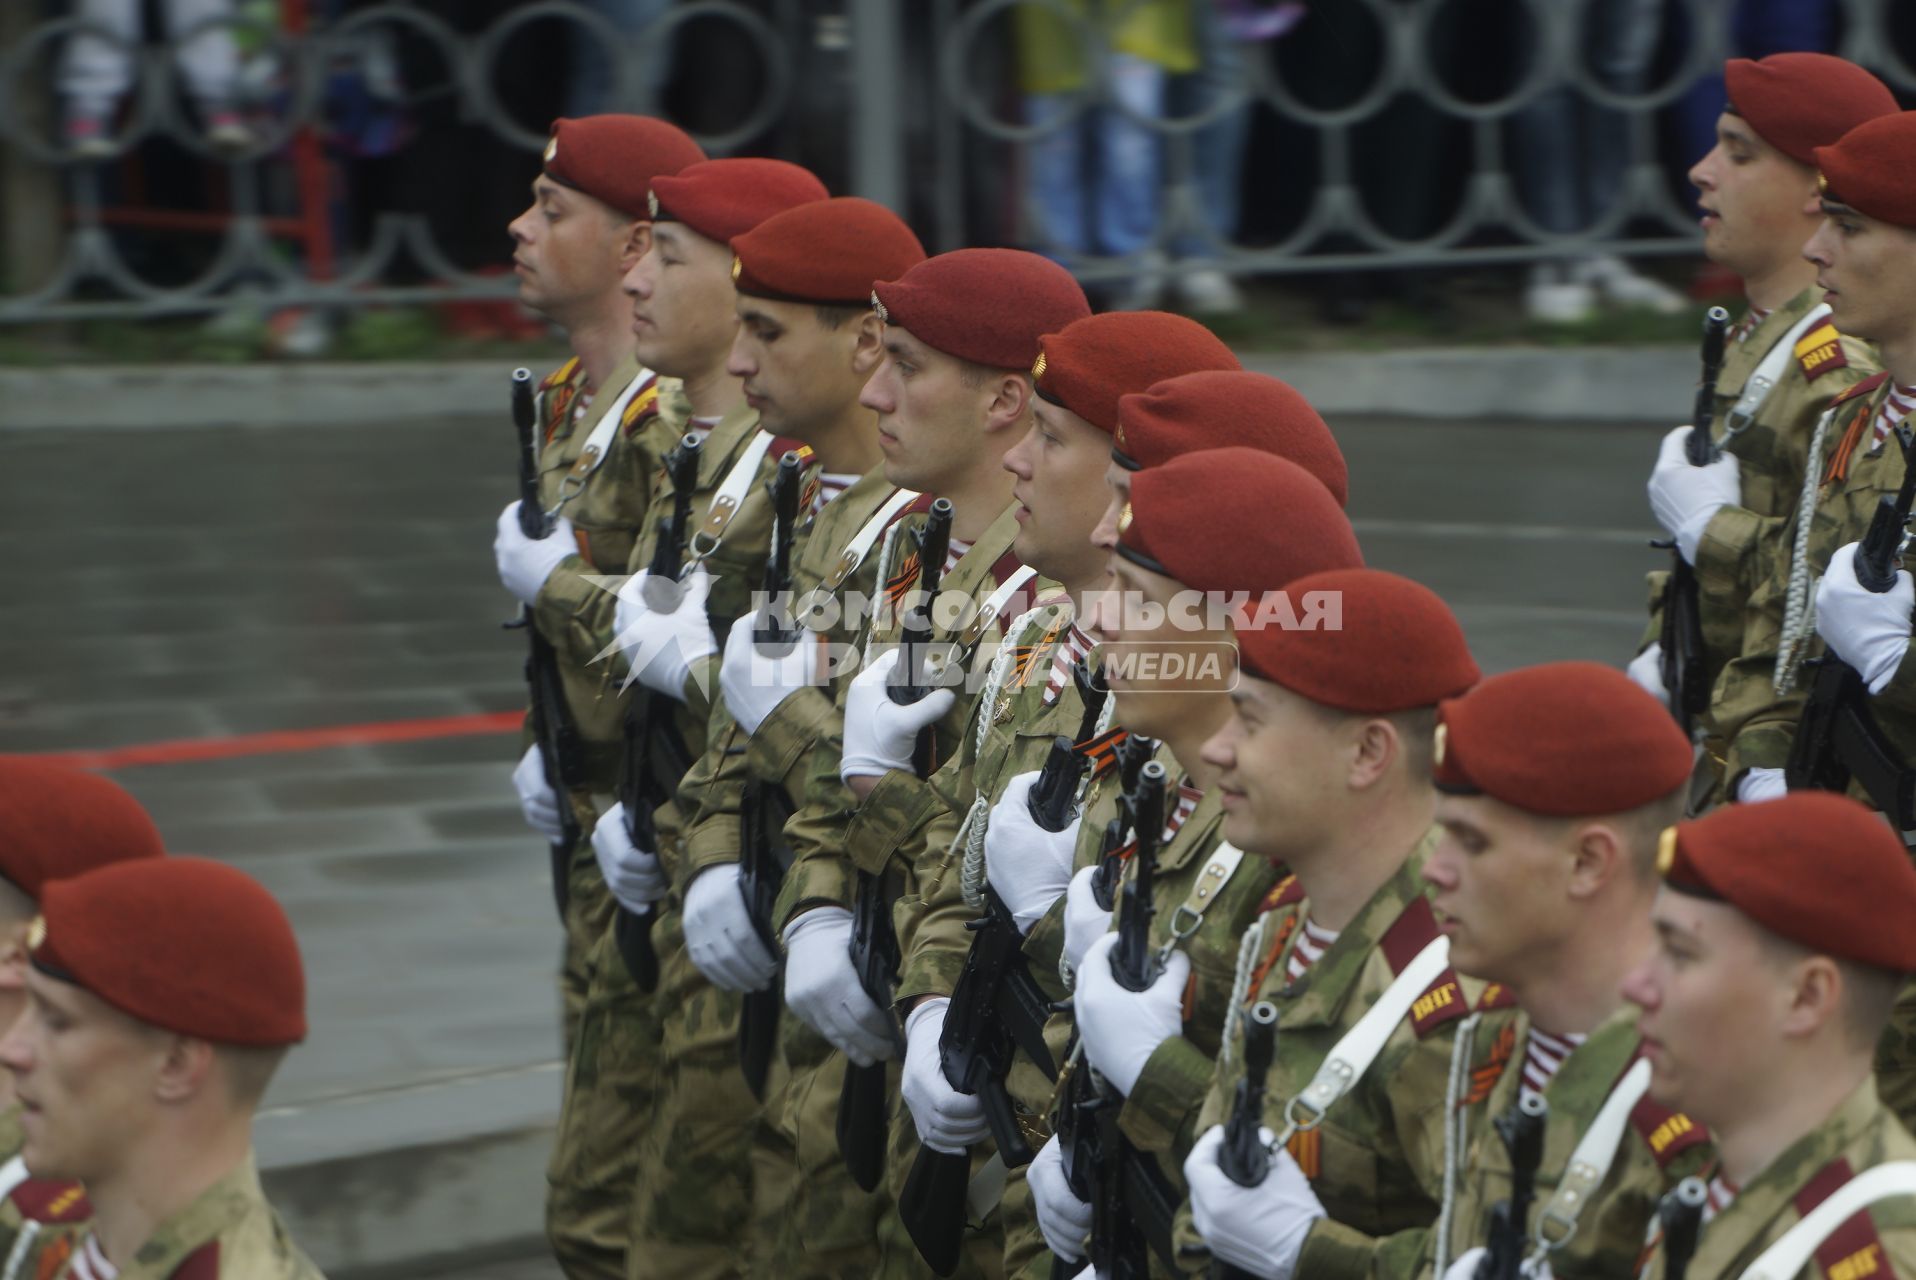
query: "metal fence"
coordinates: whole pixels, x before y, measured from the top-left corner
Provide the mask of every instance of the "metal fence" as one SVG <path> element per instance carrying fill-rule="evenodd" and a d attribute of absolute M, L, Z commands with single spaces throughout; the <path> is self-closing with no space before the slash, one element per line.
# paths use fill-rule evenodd
<path fill-rule="evenodd" d="M 538 0 L 497 11 L 480 30 L 463 30 L 427 0 L 392 0 L 349 8 L 339 21 L 262 23 L 250 7 L 163 39 L 128 38 L 74 16 L 34 21 L 12 0 L 0 16 L 0 229 L 7 247 L 0 322 L 211 312 L 240 301 L 328 307 L 510 296 L 511 280 L 484 270 L 488 254 L 450 251 L 446 206 L 459 213 L 456 191 L 382 208 L 377 188 L 341 193 L 337 168 L 370 162 L 339 143 L 340 78 L 375 76 L 400 47 L 433 73 L 384 90 L 398 112 L 430 105 L 436 120 L 376 159 L 389 168 L 424 164 L 457 138 L 491 143 L 466 174 L 440 153 L 441 187 L 503 162 L 529 178 L 545 124 L 517 113 L 500 84 L 529 38 L 557 23 L 610 57 L 606 103 L 669 115 L 701 58 L 727 58 L 724 122 L 682 119 L 712 154 L 775 151 L 816 166 L 842 188 L 906 211 L 932 247 L 1011 242 L 1057 254 L 1089 280 L 1125 278 L 1147 260 L 1192 259 L 1240 275 L 1525 262 L 1601 250 L 1638 255 L 1695 251 L 1697 239 L 1670 117 L 1737 44 L 1738 7 L 1729 0 L 1313 0 L 1292 32 L 1264 40 L 1287 16 L 1269 0 L 835 0 L 685 0 L 630 34 L 583 0 Z M 61 131 L 62 58 L 81 34 L 106 40 L 132 73 L 106 155 L 79 157 Z M 229 154 L 212 145 L 186 91 L 179 50 L 211 31 L 246 47 L 249 142 Z M 1823 11 L 1831 48 L 1876 70 L 1901 94 L 1916 87 L 1892 0 L 1792 0 Z M 217 210 L 172 219 L 138 207 L 127 160 L 156 150 L 217 175 Z M 473 207 L 505 262 L 504 211 Z"/>

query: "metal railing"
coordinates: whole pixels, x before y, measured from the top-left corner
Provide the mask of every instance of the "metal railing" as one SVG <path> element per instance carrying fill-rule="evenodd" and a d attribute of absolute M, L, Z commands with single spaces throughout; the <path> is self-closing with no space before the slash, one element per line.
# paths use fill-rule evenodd
<path fill-rule="evenodd" d="M 1328 102 L 1300 90 L 1271 44 L 1238 46 L 1227 75 L 1208 50 L 1189 78 L 1203 88 L 1195 105 L 1140 108 L 1126 88 L 1125 23 L 1157 0 L 845 0 L 832 28 L 849 40 L 843 69 L 850 108 L 836 121 L 854 191 L 909 212 L 932 247 L 1010 241 L 1057 254 L 1090 280 L 1119 278 L 1136 269 L 1141 254 L 1168 249 L 1239 274 L 1539 261 L 1601 250 L 1641 255 L 1696 252 L 1695 219 L 1657 146 L 1659 115 L 1720 64 L 1730 44 L 1730 0 L 1510 0 L 1516 34 L 1502 92 L 1488 98 L 1460 90 L 1443 64 L 1453 0 L 1314 0 L 1313 11 L 1371 46 L 1369 77 Z M 657 110 L 660 87 L 645 75 L 647 51 L 697 38 L 750 46 L 765 74 L 741 86 L 736 124 L 699 140 L 715 155 L 751 147 L 819 90 L 799 79 L 791 34 L 816 19 L 803 0 L 684 0 L 630 40 L 578 0 L 536 0 L 467 35 L 407 0 L 386 0 L 332 25 L 297 34 L 226 19 L 180 35 L 181 45 L 213 25 L 228 27 L 274 69 L 274 102 L 253 116 L 254 142 L 235 155 L 217 151 L 188 106 L 172 47 L 127 43 L 73 18 L 31 26 L 0 50 L 0 155 L 10 179 L 26 175 L 58 186 L 38 210 L 9 201 L 0 223 L 56 215 L 32 288 L 0 295 L 0 322 L 211 312 L 238 300 L 324 307 L 510 296 L 512 282 L 456 264 L 420 212 L 373 210 L 358 243 L 340 247 L 336 269 L 319 271 L 273 244 L 288 149 L 325 123 L 325 76 L 379 38 L 419 41 L 445 73 L 435 92 L 452 100 L 458 120 L 528 153 L 545 141 L 501 100 L 498 70 L 532 23 L 567 22 L 611 57 L 611 99 L 637 111 Z M 187 283 L 158 283 L 139 274 L 109 216 L 109 158 L 79 160 L 62 141 L 47 82 L 66 42 L 83 31 L 117 43 L 136 72 L 112 154 L 161 136 L 224 169 L 231 208 L 203 270 Z M 1148 230 L 1120 255 L 1058 238 L 1036 178 L 1084 202 L 1043 168 L 1060 139 L 1113 124 L 1151 142 L 1159 178 L 1149 193 Z M 1315 144 L 1292 215 L 1254 247 L 1220 235 L 1215 199 L 1207 200 L 1201 148 L 1205 134 L 1259 106 Z M 1525 174 L 1512 131 L 1567 102 L 1616 114 L 1619 152 L 1599 210 L 1581 226 L 1551 225 L 1523 195 Z M 1455 198 L 1428 227 L 1391 229 L 1363 179 L 1367 133 L 1408 102 L 1462 139 L 1444 177 Z M 1889 0 L 1830 0 L 1841 19 L 1841 53 L 1870 67 L 1901 93 L 1916 89 L 1916 73 L 1893 44 Z M 1013 65 L 1023 5 L 1067 31 L 1077 83 L 1047 95 L 1041 120 Z M 1611 6 L 1653 12 L 1664 51 L 1654 64 L 1640 44 L 1622 75 L 1590 35 Z M 1273 158 L 1246 153 L 1235 162 L 1253 175 Z M 1191 0 L 1201 19 L 1215 0 Z"/>

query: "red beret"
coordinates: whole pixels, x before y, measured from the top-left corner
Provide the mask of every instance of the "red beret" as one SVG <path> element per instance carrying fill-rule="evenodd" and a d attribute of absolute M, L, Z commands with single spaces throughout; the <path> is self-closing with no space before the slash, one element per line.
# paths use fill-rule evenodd
<path fill-rule="evenodd" d="M 1835 145 L 1817 147 L 1814 154 L 1823 192 L 1828 199 L 1848 206 L 1865 215 L 1897 226 L 1916 227 L 1916 112 L 1903 112 L 1866 121 L 1848 133 Z"/>
<path fill-rule="evenodd" d="M 1557 817 L 1622 814 L 1669 795 L 1687 783 L 1693 767 L 1692 743 L 1661 704 L 1616 669 L 1593 662 L 1556 662 L 1494 676 L 1440 707 L 1433 772 L 1439 789 L 1463 794 L 1482 793 L 1527 812 Z"/>
<path fill-rule="evenodd" d="M 103 777 L 61 764 L 21 757 L 0 758 L 0 875 L 37 902 L 47 881 L 73 876 L 116 861 L 159 857 L 163 852 L 161 837 L 144 809 L 119 785 Z"/>
<path fill-rule="evenodd" d="M 827 198 L 828 192 L 819 178 L 800 166 L 776 159 L 750 157 L 707 160 L 689 166 L 679 174 L 655 178 L 650 186 L 649 211 L 655 221 L 678 221 L 705 238 L 725 245 L 779 212 Z"/>
<path fill-rule="evenodd" d="M 1823 954 L 1898 973 L 1916 973 L 1916 931 L 1908 926 L 1916 917 L 1916 870 L 1899 838 L 1876 812 L 1838 793 L 1799 790 L 1770 801 L 1730 805 L 1665 830 L 1658 852 L 1658 869 L 1670 889 L 1723 900 L 1772 933 Z"/>
<path fill-rule="evenodd" d="M 555 119 L 544 153 L 544 172 L 555 181 L 591 196 L 634 218 L 649 217 L 648 193 L 655 178 L 674 174 L 705 159 L 704 152 L 688 134 L 662 119 L 621 114 L 603 114 L 574 119 Z"/>
<path fill-rule="evenodd" d="M 306 1033 L 304 972 L 294 932 L 280 904 L 255 880 L 227 864 L 201 858 L 171 857 L 118 863 L 46 886 L 38 939 L 31 940 L 33 964 L 55 977 L 72 982 L 138 1020 L 174 1032 L 230 1045 L 281 1046 L 303 1041 Z"/>
<path fill-rule="evenodd" d="M 1362 565 L 1361 551 L 1347 518 L 1324 485 L 1296 463 L 1262 451 L 1239 447 L 1188 454 L 1137 475 L 1119 522 L 1119 556 L 1198 591 L 1265 593 L 1282 589 L 1294 578 L 1328 569 Z"/>
<path fill-rule="evenodd" d="M 1240 362 L 1227 346 L 1203 325 L 1179 315 L 1152 311 L 1118 311 L 1089 316 L 1041 338 L 1041 350 L 1032 371 L 1036 393 L 1108 433 L 1117 431 L 1120 399 L 1178 375 L 1207 370 L 1239 370 Z"/>
<path fill-rule="evenodd" d="M 1892 92 L 1870 72 L 1841 58 L 1821 53 L 1791 52 L 1772 55 L 1761 60 L 1731 59 L 1725 65 L 1725 77 L 1731 109 L 1749 123 L 1758 136 L 1784 154 L 1805 165 L 1813 165 L 1815 148 L 1834 144 L 1859 123 L 1899 111 Z"/>
<path fill-rule="evenodd" d="M 863 198 L 843 197 L 802 205 L 778 213 L 730 242 L 735 256 L 732 276 L 739 293 L 778 300 L 827 305 L 868 305 L 874 280 L 897 278 L 925 259 L 925 249 L 906 223 L 884 206 Z"/>
<path fill-rule="evenodd" d="M 1201 450 L 1243 445 L 1293 460 L 1317 477 L 1341 505 L 1346 505 L 1348 473 L 1344 457 L 1322 418 L 1296 390 L 1274 377 L 1243 371 L 1204 371 L 1177 376 L 1120 399 L 1113 458 L 1132 471 L 1158 466 L 1176 455 Z"/>
<path fill-rule="evenodd" d="M 910 268 L 900 277 L 876 283 L 871 290 L 872 305 L 886 324 L 898 326 L 934 350 L 993 369 L 1027 370 L 1038 357 L 1040 337 L 1090 315 L 1090 307 L 1081 287 L 1065 268 L 1039 254 L 1000 248 L 968 248 L 933 256 Z"/>
<path fill-rule="evenodd" d="M 1238 632 L 1238 643 L 1243 673 L 1278 684 L 1320 705 L 1358 714 L 1384 714 L 1433 706 L 1470 688 L 1481 676 L 1455 615 L 1435 593 L 1413 581 L 1381 570 L 1354 568 L 1313 574 L 1293 580 L 1285 587 L 1302 623 L 1312 623 L 1311 595 L 1321 592 L 1327 604 L 1317 625 L 1256 627 Z"/>

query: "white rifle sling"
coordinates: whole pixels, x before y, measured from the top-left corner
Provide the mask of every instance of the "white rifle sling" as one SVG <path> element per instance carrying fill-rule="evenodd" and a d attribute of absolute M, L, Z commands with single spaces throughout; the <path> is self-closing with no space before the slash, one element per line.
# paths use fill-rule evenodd
<path fill-rule="evenodd" d="M 1746 382 L 1742 393 L 1730 412 L 1731 434 L 1736 433 L 1753 420 L 1782 378 L 1794 354 L 1795 346 L 1802 337 L 1830 316 L 1831 310 L 1827 304 L 1819 304 L 1787 331 L 1770 349 Z"/>
<path fill-rule="evenodd" d="M 1853 1177 L 1764 1251 L 1751 1266 L 1741 1273 L 1741 1280 L 1791 1280 L 1807 1265 L 1823 1242 L 1854 1215 L 1876 1202 L 1892 1197 L 1916 1195 L 1916 1161 L 1904 1161 L 1875 1166 Z"/>
<path fill-rule="evenodd" d="M 1607 1176 L 1628 1126 L 1630 1115 L 1651 1084 L 1652 1068 L 1648 1059 L 1638 1059 L 1617 1083 L 1575 1147 L 1557 1189 L 1539 1215 L 1536 1234 L 1538 1247 L 1544 1251 L 1560 1249 L 1574 1237 L 1580 1213 Z"/>
<path fill-rule="evenodd" d="M 738 457 L 715 493 L 703 522 L 690 541 L 690 550 L 694 561 L 702 560 L 717 550 L 750 489 L 759 468 L 774 442 L 774 437 L 761 429 Z"/>

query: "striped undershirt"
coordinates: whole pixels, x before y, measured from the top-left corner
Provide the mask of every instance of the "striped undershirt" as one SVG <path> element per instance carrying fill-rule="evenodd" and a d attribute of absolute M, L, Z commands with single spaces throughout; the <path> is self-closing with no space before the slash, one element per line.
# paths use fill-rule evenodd
<path fill-rule="evenodd" d="M 1160 842 L 1161 847 L 1169 844 L 1196 808 L 1203 796 L 1203 792 L 1191 785 L 1187 778 L 1180 781 L 1176 806 L 1168 817 Z"/>
<path fill-rule="evenodd" d="M 1574 1034 L 1561 1037 L 1550 1035 L 1533 1026 L 1527 1036 L 1524 1067 L 1520 1087 L 1520 1100 L 1542 1095 L 1568 1056 L 1588 1038 L 1583 1034 Z"/>
<path fill-rule="evenodd" d="M 1050 705 L 1056 703 L 1063 691 L 1071 682 L 1072 670 L 1091 650 L 1095 642 L 1074 622 L 1064 638 L 1057 646 L 1042 697 L 1043 704 Z"/>
<path fill-rule="evenodd" d="M 69 1280 L 115 1280 L 120 1273 L 106 1258 L 95 1235 L 90 1232 L 71 1258 L 68 1272 Z"/>
<path fill-rule="evenodd" d="M 861 478 L 857 475 L 852 475 L 821 472 L 818 476 L 818 486 L 811 505 L 811 514 L 815 515 L 831 501 L 843 493 Z"/>
<path fill-rule="evenodd" d="M 1307 917 L 1304 921 L 1287 964 L 1286 973 L 1288 982 L 1294 983 L 1300 980 L 1338 938 L 1340 932 L 1323 928 Z"/>
<path fill-rule="evenodd" d="M 1727 1208 L 1737 1195 L 1739 1189 L 1725 1180 L 1721 1174 L 1717 1173 L 1711 1177 L 1707 1189 L 1707 1196 L 1701 1217 L 1702 1223 L 1706 1225 Z"/>
<path fill-rule="evenodd" d="M 1872 449 L 1876 448 L 1916 407 L 1916 389 L 1898 384 L 1893 384 L 1878 411 L 1873 423 Z"/>
<path fill-rule="evenodd" d="M 948 552 L 942 573 L 948 575 L 954 571 L 959 561 L 970 548 L 971 544 L 952 539 L 949 543 Z"/>
<path fill-rule="evenodd" d="M 686 424 L 686 433 L 694 436 L 703 441 L 708 437 L 713 429 L 722 419 L 717 417 L 691 417 Z"/>
<path fill-rule="evenodd" d="M 1770 310 L 1752 307 L 1737 326 L 1732 335 L 1734 341 L 1740 344 L 1748 338 L 1771 314 Z"/>

